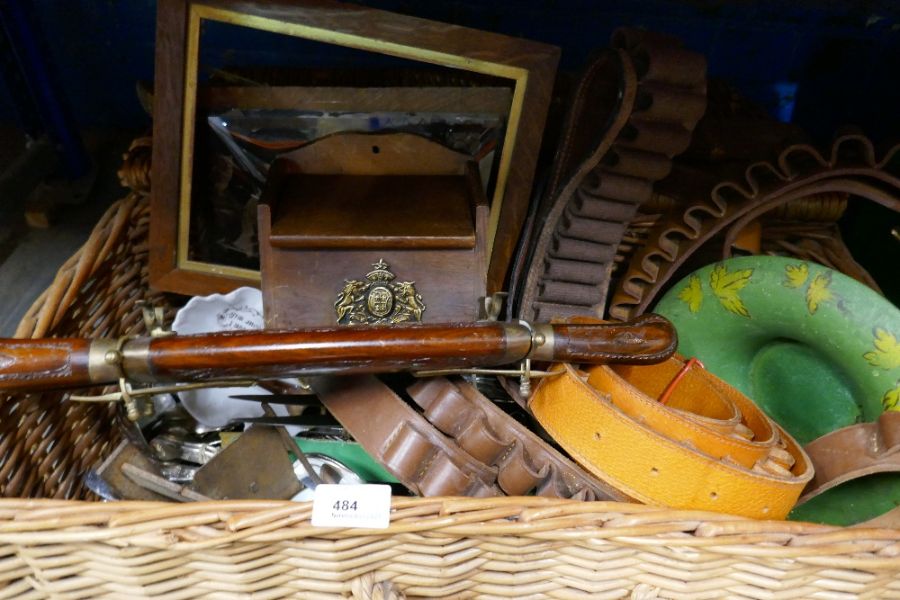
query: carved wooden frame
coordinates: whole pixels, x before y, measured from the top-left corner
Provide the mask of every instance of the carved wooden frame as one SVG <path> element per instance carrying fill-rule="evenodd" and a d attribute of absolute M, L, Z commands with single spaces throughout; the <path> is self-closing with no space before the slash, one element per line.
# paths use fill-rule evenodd
<path fill-rule="evenodd" d="M 501 290 L 528 210 L 532 183 L 559 55 L 559 48 L 531 41 L 328 0 L 270 0 L 264 3 L 239 0 L 159 0 L 157 18 L 152 205 L 150 229 L 150 283 L 157 289 L 187 294 L 221 293 L 258 280 L 257 272 L 188 260 L 186 239 L 189 223 L 184 206 L 189 207 L 197 77 L 200 20 L 210 19 L 419 61 L 514 80 L 515 84 L 488 228 L 488 293 Z"/>

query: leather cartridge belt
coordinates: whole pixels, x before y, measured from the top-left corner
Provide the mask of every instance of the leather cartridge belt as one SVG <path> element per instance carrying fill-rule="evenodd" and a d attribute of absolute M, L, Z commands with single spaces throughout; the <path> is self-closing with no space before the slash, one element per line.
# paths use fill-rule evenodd
<path fill-rule="evenodd" d="M 542 426 L 575 460 L 600 479 L 640 502 L 682 509 L 710 510 L 755 518 L 784 519 L 813 475 L 812 463 L 797 443 L 741 393 L 702 368 L 686 369 L 682 360 L 674 358 L 658 365 L 618 367 L 598 366 L 583 373 L 566 364 L 561 375 L 542 380 L 528 406 Z"/>
<path fill-rule="evenodd" d="M 661 34 L 624 28 L 612 34 L 611 48 L 599 54 L 577 83 L 544 195 L 524 230 L 521 249 L 514 266 L 511 295 L 517 304 L 516 314 L 523 319 L 548 320 L 578 316 L 602 316 L 610 278 L 615 261 L 617 246 L 640 205 L 652 197 L 654 183 L 668 176 L 674 158 L 690 145 L 692 131 L 706 109 L 706 62 L 703 56 L 685 49 L 677 39 Z"/>
<path fill-rule="evenodd" d="M 852 203 L 863 197 L 895 211 L 900 211 L 900 168 L 894 158 L 900 151 L 899 143 L 880 156 L 871 140 L 859 134 L 847 134 L 837 138 L 825 153 L 808 144 L 795 144 L 784 149 L 775 162 L 754 162 L 747 167 L 743 178 L 737 181 L 712 173 L 701 177 L 692 171 L 683 185 L 691 187 L 684 195 L 689 201 L 653 226 L 644 245 L 637 250 L 611 296 L 608 312 L 610 318 L 624 320 L 643 313 L 652 305 L 666 285 L 704 244 L 724 233 L 720 250 L 724 259 L 729 257 L 732 242 L 748 224 L 762 215 L 799 199 L 833 192 L 848 193 Z M 828 255 L 838 263 L 834 266 L 848 274 L 859 273 L 859 267 L 849 258 L 833 252 Z M 828 264 L 828 258 L 816 257 L 816 262 Z"/>
<path fill-rule="evenodd" d="M 409 396 L 424 412 L 418 413 L 385 384 L 373 376 L 317 377 L 310 383 L 326 407 L 361 445 L 407 487 L 422 496 L 463 496 L 536 495 L 584 500 L 630 500 L 624 494 L 592 476 L 493 404 L 474 387 L 464 381 L 435 378 L 418 381 L 408 389 Z"/>

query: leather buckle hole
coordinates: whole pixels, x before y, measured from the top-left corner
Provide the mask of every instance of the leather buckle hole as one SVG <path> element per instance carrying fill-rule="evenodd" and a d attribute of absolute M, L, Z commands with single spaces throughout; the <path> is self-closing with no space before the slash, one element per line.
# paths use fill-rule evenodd
<path fill-rule="evenodd" d="M 379 154 L 380 152 L 380 147 L 376 145 L 373 145 L 371 149 L 373 154 Z"/>
<path fill-rule="evenodd" d="M 718 496 L 719 495 L 715 492 L 711 492 L 710 494 L 710 498 L 713 500 L 717 500 Z"/>
<path fill-rule="evenodd" d="M 655 467 L 651 467 L 650 471 L 650 475 L 653 476 L 657 476 L 659 473 L 659 469 Z"/>

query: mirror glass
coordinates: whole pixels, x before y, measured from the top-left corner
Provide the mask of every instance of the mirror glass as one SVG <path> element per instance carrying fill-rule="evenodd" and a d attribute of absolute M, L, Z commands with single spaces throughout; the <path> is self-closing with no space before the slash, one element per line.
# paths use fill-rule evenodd
<path fill-rule="evenodd" d="M 498 211 L 505 178 L 504 144 L 516 81 L 335 44 L 208 18 L 200 18 L 195 36 L 189 36 L 185 121 L 185 155 L 182 159 L 182 195 L 179 213 L 179 265 L 251 280 L 258 279 L 259 259 L 256 225 L 256 205 L 266 182 L 269 167 L 277 157 L 335 132 L 406 132 L 421 135 L 474 158 L 488 199 Z"/>

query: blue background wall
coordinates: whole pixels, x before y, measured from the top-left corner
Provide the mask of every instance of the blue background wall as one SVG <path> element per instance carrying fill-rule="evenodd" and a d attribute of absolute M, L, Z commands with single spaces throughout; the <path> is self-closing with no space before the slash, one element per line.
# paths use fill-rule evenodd
<path fill-rule="evenodd" d="M 576 71 L 593 49 L 604 46 L 614 28 L 625 23 L 680 35 L 688 47 L 707 54 L 711 75 L 726 78 L 751 97 L 766 102 L 773 112 L 779 110 L 772 91 L 774 85 L 788 81 L 798 86 L 793 119 L 820 139 L 827 140 L 839 125 L 855 123 L 877 138 L 896 137 L 900 129 L 900 4 L 896 1 L 714 0 L 671 1 L 655 0 L 495 0 L 491 2 L 436 0 L 373 0 L 364 4 L 395 11 L 548 42 L 563 48 L 561 69 Z M 66 99 L 81 126 L 138 129 L 150 122 L 135 97 L 135 81 L 152 80 L 155 18 L 155 0 L 33 0 L 34 11 Z M 8 89 L 0 82 L 0 121 L 14 121 L 16 117 Z M 284 63 L 286 56 L 272 56 L 273 62 Z M 220 49 L 227 52 L 227 39 Z"/>

